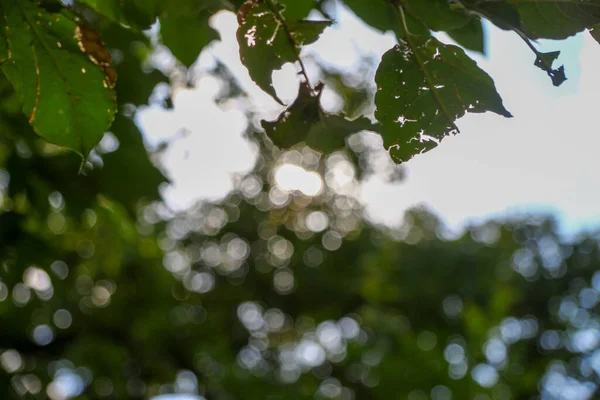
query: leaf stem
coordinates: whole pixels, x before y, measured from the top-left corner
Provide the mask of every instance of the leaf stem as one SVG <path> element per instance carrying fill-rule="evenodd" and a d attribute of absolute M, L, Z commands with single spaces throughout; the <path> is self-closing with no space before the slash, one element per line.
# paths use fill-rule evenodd
<path fill-rule="evenodd" d="M 458 128 L 454 122 L 454 119 L 447 109 L 445 104 L 442 100 L 434 83 L 428 71 L 425 66 L 425 64 L 421 58 L 418 51 L 418 46 L 414 43 L 406 21 L 405 13 L 402 4 L 398 4 L 397 10 L 398 10 L 402 26 L 407 43 L 411 49 L 418 65 L 426 80 L 427 84 L 440 108 L 455 130 L 459 132 Z"/>
<path fill-rule="evenodd" d="M 264 0 L 264 1 L 272 11 L 275 15 L 278 21 L 282 26 L 287 38 L 289 43 L 293 49 L 300 66 L 301 72 L 305 80 L 305 83 L 313 94 L 314 90 L 312 87 L 307 73 L 306 68 L 300 56 L 300 52 L 291 32 L 288 27 L 284 18 L 274 5 L 271 0 Z"/>

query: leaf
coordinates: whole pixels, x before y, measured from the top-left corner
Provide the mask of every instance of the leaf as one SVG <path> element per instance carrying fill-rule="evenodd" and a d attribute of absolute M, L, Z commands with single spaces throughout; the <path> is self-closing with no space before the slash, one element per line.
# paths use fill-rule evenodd
<path fill-rule="evenodd" d="M 510 0 L 516 7 L 519 13 L 522 26 L 524 31 L 532 38 L 564 39 L 596 24 L 600 24 L 600 2 L 597 0 Z"/>
<path fill-rule="evenodd" d="M 317 41 L 325 28 L 330 27 L 333 21 L 314 21 L 300 20 L 298 21 L 292 21 L 288 23 L 288 28 L 290 31 L 292 37 L 297 46 L 309 45 Z"/>
<path fill-rule="evenodd" d="M 435 31 L 446 31 L 463 27 L 468 24 L 471 18 L 467 13 L 452 10 L 449 5 L 447 0 L 404 0 L 405 11 L 415 18 L 423 23 L 428 28 Z"/>
<path fill-rule="evenodd" d="M 110 64 L 110 55 L 102 45 L 97 34 L 61 14 L 51 14 L 27 0 L 5 0 L 2 4 L 2 16 L 0 20 L 0 32 L 6 33 L 7 57 L 1 68 L 19 96 L 24 112 L 37 134 L 52 143 L 70 148 L 85 156 L 97 143 L 112 123 L 115 113 L 115 95 L 112 87 L 116 76 Z"/>
<path fill-rule="evenodd" d="M 140 30 L 149 29 L 151 25 L 155 22 L 158 15 L 161 9 L 162 0 L 76 0 L 77 3 L 86 5 L 94 10 L 98 13 L 113 21 L 126 26 Z"/>
<path fill-rule="evenodd" d="M 305 143 L 313 149 L 327 153 L 345 147 L 345 138 L 354 133 L 366 130 L 377 131 L 379 127 L 366 118 L 359 118 L 355 120 L 348 120 L 342 115 L 331 115 L 324 112 L 320 106 L 320 97 L 322 85 L 317 88 L 317 93 L 313 94 L 309 87 L 303 84 L 300 88 L 298 96 L 294 103 L 283 112 L 275 122 L 262 121 L 263 128 L 274 144 L 281 148 L 289 148 L 301 142 Z"/>
<path fill-rule="evenodd" d="M 460 28 L 448 31 L 447 34 L 457 43 L 465 49 L 481 53 L 485 53 L 485 34 L 483 29 L 482 22 L 479 18 L 473 17 L 468 24 Z"/>
<path fill-rule="evenodd" d="M 444 137 L 458 133 L 455 121 L 467 112 L 479 113 L 489 111 L 508 117 L 512 115 L 504 108 L 501 98 L 496 91 L 493 80 L 470 59 L 461 48 L 451 45 L 445 45 L 432 37 L 411 36 L 384 54 L 376 74 L 377 91 L 375 101 L 377 107 L 375 115 L 383 128 L 383 141 L 393 158 L 400 162 L 409 160 L 416 155 L 436 147 Z"/>
<path fill-rule="evenodd" d="M 592 37 L 600 44 L 600 24 L 599 24 L 595 26 L 589 31 Z"/>
<path fill-rule="evenodd" d="M 184 64 L 188 68 L 195 62 L 202 49 L 212 41 L 219 38 L 218 34 L 209 26 L 208 21 L 212 14 L 206 10 L 195 15 L 191 15 L 179 17 L 161 16 L 160 21 L 160 32 L 163 44 L 167 46 L 175 57 Z"/>
<path fill-rule="evenodd" d="M 315 0 L 278 0 L 278 3 L 284 6 L 283 13 L 286 19 L 303 19 L 307 17 L 309 13 L 315 6 Z"/>
<path fill-rule="evenodd" d="M 538 53 L 534 65 L 546 72 L 551 79 L 554 86 L 560 86 L 563 82 L 567 80 L 566 75 L 564 70 L 564 66 L 561 66 L 557 69 L 553 69 L 552 66 L 554 62 L 558 57 L 560 55 L 560 51 L 552 51 L 554 52 L 542 53 Z"/>
<path fill-rule="evenodd" d="M 484 17 L 499 28 L 505 30 L 521 30 L 521 26 L 519 14 L 515 6 L 505 1 L 498 2 L 496 1 L 463 0 L 462 2 L 454 3 L 453 7 L 480 17 Z"/>
<path fill-rule="evenodd" d="M 404 37 L 404 33 L 401 25 L 398 12 L 395 6 L 391 2 L 385 1 L 346 0 L 345 0 L 344 3 L 361 19 L 367 24 L 383 32 L 392 30 L 398 38 Z M 411 33 L 416 34 L 428 34 L 428 29 L 422 24 L 410 15 L 406 15 L 407 24 Z"/>
<path fill-rule="evenodd" d="M 298 58 L 299 47 L 305 43 L 310 43 L 316 40 L 322 31 L 330 23 L 325 21 L 287 21 L 283 20 L 279 10 L 272 3 L 255 0 L 248 0 L 240 9 L 238 13 L 239 27 L 237 31 L 237 38 L 240 48 L 240 55 L 242 62 L 248 70 L 250 76 L 257 85 L 280 103 L 283 104 L 276 94 L 271 80 L 272 72 L 281 68 L 286 62 L 295 62 Z"/>

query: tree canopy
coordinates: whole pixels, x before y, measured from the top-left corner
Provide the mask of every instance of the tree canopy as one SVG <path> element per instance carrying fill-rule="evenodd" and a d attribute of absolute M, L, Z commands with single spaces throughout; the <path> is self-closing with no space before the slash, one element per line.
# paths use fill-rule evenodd
<path fill-rule="evenodd" d="M 375 226 L 366 218 L 353 190 L 370 166 L 373 149 L 356 138 L 358 133 L 379 134 L 392 160 L 400 164 L 439 145 L 445 137 L 459 133 L 456 121 L 467 113 L 489 112 L 511 118 L 491 78 L 468 54 L 486 52 L 485 22 L 516 34 L 535 55 L 535 64 L 555 87 L 566 81 L 568 70 L 555 64 L 560 53 L 538 51 L 537 39 L 561 40 L 587 30 L 600 43 L 600 1 L 588 0 L 338 0 L 376 31 L 392 32 L 398 42 L 379 59 L 371 87 L 350 84 L 343 73 L 312 62 L 320 80 L 311 79 L 303 50 L 337 22 L 329 14 L 334 1 L 292 0 L 75 0 L 3 0 L 0 4 L 0 388 L 0 399 L 147 398 L 166 393 L 192 393 L 211 399 L 523 399 L 594 399 L 599 380 L 600 235 L 591 232 L 571 239 L 562 238 L 552 217 L 529 216 L 471 226 L 459 236 L 451 235 L 435 216 L 424 210 L 410 211 L 400 227 Z M 204 48 L 220 37 L 209 21 L 222 10 L 237 14 L 239 57 L 255 84 L 282 106 L 280 117 L 255 123 L 250 110 L 245 137 L 259 149 L 253 170 L 237 178 L 234 190 L 218 202 L 203 202 L 182 212 L 170 210 L 158 189 L 169 182 L 159 160 L 161 147 L 149 150 L 134 119 L 139 107 L 153 101 L 172 108 L 170 95 L 159 96 L 156 89 L 184 77 Z M 273 72 L 293 63 L 300 77 L 297 98 L 285 105 L 273 83 Z M 278 186 L 275 173 L 287 166 L 318 177 L 319 189 L 311 192 Z M 227 64 L 217 63 L 209 73 L 228 85 L 215 101 L 248 101 Z M 345 102 L 341 111 L 332 114 L 322 107 L 323 88 L 333 88 Z M 158 67 L 151 56 L 163 47 L 178 61 L 171 69 Z"/>

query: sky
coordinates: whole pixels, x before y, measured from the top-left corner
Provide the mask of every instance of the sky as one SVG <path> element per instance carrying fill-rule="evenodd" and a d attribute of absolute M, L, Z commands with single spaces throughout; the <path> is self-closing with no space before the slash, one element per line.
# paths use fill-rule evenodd
<path fill-rule="evenodd" d="M 469 53 L 494 80 L 507 108 L 515 117 L 509 120 L 494 114 L 469 114 L 458 121 L 459 135 L 446 139 L 435 149 L 405 164 L 406 179 L 398 183 L 390 183 L 374 175 L 363 185 L 360 195 L 369 216 L 375 221 L 393 224 L 400 223 L 405 210 L 422 204 L 439 215 L 451 229 L 458 230 L 470 222 L 528 212 L 552 213 L 558 217 L 562 231 L 568 234 L 600 226 L 600 157 L 596 156 L 600 141 L 597 119 L 597 93 L 600 83 L 600 47 L 587 32 L 561 42 L 544 41 L 538 44 L 541 51 L 562 50 L 558 63 L 564 63 L 568 79 L 560 88 L 554 88 L 546 74 L 533 65 L 534 55 L 517 35 L 488 25 L 486 29 L 488 39 L 486 56 Z M 166 110 L 155 104 L 142 110 L 136 117 L 150 147 L 167 140 L 171 142 L 161 159 L 172 182 L 163 192 L 166 201 L 173 209 L 184 209 L 203 199 L 217 199 L 226 195 L 233 187 L 233 176 L 251 170 L 257 149 L 242 137 L 247 123 L 238 104 L 219 107 L 212 101 L 220 89 L 219 81 L 203 73 L 219 59 L 228 65 L 252 100 L 252 107 L 267 119 L 274 119 L 283 108 L 254 85 L 240 61 L 235 37 L 236 19 L 232 13 L 221 12 L 211 21 L 223 39 L 205 49 L 193 68 L 199 77 L 195 88 L 173 90 L 174 110 Z M 383 34 L 363 25 L 349 10 L 339 7 L 335 10 L 336 24 L 326 30 L 319 41 L 302 54 L 317 56 L 324 62 L 344 68 L 350 68 L 358 63 L 362 53 L 378 58 L 396 43 L 391 33 Z M 274 74 L 274 84 L 281 99 L 291 103 L 296 95 L 298 78 L 294 67 L 290 64 Z M 174 61 L 163 52 L 156 57 L 157 64 L 168 65 Z M 324 101 L 336 102 L 324 93 Z M 450 40 L 440 35 L 442 41 Z"/>

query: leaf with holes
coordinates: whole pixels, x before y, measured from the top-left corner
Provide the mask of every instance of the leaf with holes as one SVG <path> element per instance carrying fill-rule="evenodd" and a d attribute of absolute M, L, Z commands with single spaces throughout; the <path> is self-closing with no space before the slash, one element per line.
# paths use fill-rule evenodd
<path fill-rule="evenodd" d="M 1 68 L 19 96 L 23 110 L 37 134 L 52 143 L 70 148 L 86 156 L 99 141 L 114 119 L 115 111 L 115 96 L 112 86 L 116 77 L 110 65 L 110 55 L 101 45 L 96 34 L 86 29 L 64 15 L 49 13 L 27 0 L 4 0 L 1 6 L 0 31 L 5 33 L 6 44 L 5 59 Z"/>
<path fill-rule="evenodd" d="M 390 151 L 391 156 L 399 162 L 407 161 L 416 155 L 436 147 L 444 137 L 458 133 L 455 121 L 467 112 L 479 113 L 489 111 L 508 117 L 512 116 L 504 107 L 491 77 L 477 66 L 476 62 L 469 58 L 462 49 L 456 46 L 443 44 L 433 37 L 410 36 L 384 54 L 376 74 L 377 91 L 375 101 L 377 107 L 375 115 L 382 126 L 384 144 Z"/>
<path fill-rule="evenodd" d="M 240 48 L 240 55 L 242 62 L 247 68 L 251 78 L 259 87 L 281 103 L 276 94 L 271 79 L 273 71 L 281 68 L 286 62 L 295 62 L 298 58 L 298 52 L 301 45 L 313 42 L 317 39 L 325 27 L 329 25 L 330 21 L 310 21 L 284 20 L 282 16 L 280 6 L 275 3 L 253 0 L 249 0 L 241 7 L 238 13 L 239 27 L 237 31 L 237 38 Z"/>

